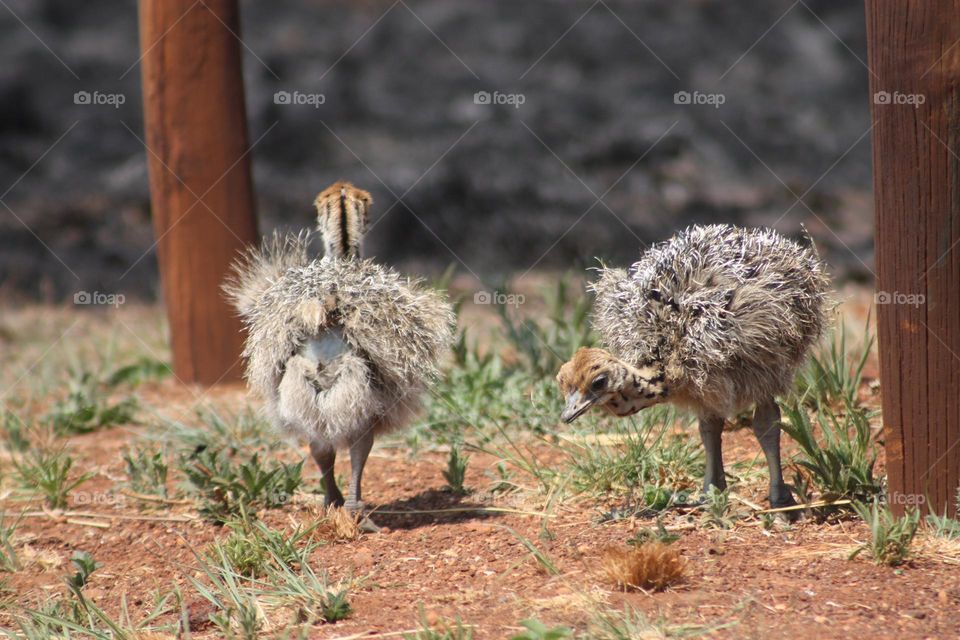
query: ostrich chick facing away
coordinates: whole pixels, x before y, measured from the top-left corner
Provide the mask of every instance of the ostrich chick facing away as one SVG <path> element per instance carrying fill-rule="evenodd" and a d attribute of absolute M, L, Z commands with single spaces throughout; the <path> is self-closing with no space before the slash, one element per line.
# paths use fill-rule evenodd
<path fill-rule="evenodd" d="M 248 332 L 245 348 L 246 376 L 250 387 L 265 399 L 267 415 L 278 428 L 307 440 L 324 482 L 327 503 L 361 513 L 361 478 L 375 435 L 403 426 L 417 409 L 426 382 L 436 374 L 438 362 L 451 343 L 454 318 L 451 306 L 441 294 L 361 257 L 361 240 L 368 223 L 369 194 L 346 183 L 336 183 L 319 194 L 315 202 L 325 253 L 321 260 L 309 257 L 310 234 L 275 236 L 237 262 L 224 289 L 243 319 Z M 336 450 L 349 447 L 353 477 L 345 500 L 333 476 Z"/>
<path fill-rule="evenodd" d="M 723 491 L 726 485 L 720 446 L 724 419 L 756 404 L 753 427 L 769 466 L 771 507 L 782 507 L 796 504 L 783 480 L 780 457 L 780 412 L 774 397 L 789 390 L 796 370 L 824 329 L 829 280 L 824 265 L 813 248 L 805 248 L 769 230 L 735 228 L 728 225 L 692 226 L 664 243 L 653 246 L 628 270 L 605 268 L 591 288 L 596 294 L 593 323 L 609 350 L 582 348 L 560 369 L 557 379 L 567 403 L 561 417 L 568 424 L 595 405 L 617 416 L 632 415 L 646 407 L 665 402 L 694 410 L 699 417 L 699 429 L 706 455 L 704 492 L 712 485 Z"/>

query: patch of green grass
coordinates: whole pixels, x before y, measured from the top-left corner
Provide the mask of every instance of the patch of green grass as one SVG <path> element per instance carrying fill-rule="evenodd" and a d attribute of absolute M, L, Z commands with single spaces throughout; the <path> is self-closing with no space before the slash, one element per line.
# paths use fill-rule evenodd
<path fill-rule="evenodd" d="M 875 499 L 871 505 L 857 502 L 853 505 L 858 515 L 868 524 L 870 538 L 850 554 L 851 559 L 865 551 L 878 564 L 894 566 L 902 563 L 909 554 L 910 546 L 918 529 L 920 518 L 919 510 L 909 509 L 903 517 L 895 517 L 888 506 L 879 504 L 879 500 Z"/>
<path fill-rule="evenodd" d="M 679 535 L 670 533 L 663 524 L 662 520 L 658 518 L 656 522 L 656 528 L 644 527 L 638 530 L 634 536 L 627 540 L 627 544 L 633 546 L 641 546 L 653 542 L 658 542 L 664 544 L 670 544 L 680 539 Z"/>
<path fill-rule="evenodd" d="M 443 473 L 445 479 L 448 487 L 453 493 L 460 495 L 464 495 L 468 493 L 464 483 L 469 460 L 469 456 L 462 453 L 459 447 L 453 446 L 450 450 L 448 459 L 447 468 Z"/>
<path fill-rule="evenodd" d="M 200 579 L 192 575 L 186 577 L 199 595 L 213 605 L 216 611 L 208 617 L 223 637 L 255 640 L 260 637 L 263 624 L 260 607 L 254 589 L 246 583 L 243 575 L 234 570 L 222 547 L 213 546 L 213 555 L 206 558 L 194 552 L 199 563 L 201 573 L 205 580 Z"/>
<path fill-rule="evenodd" d="M 16 618 L 19 629 L 18 633 L 8 630 L 3 630 L 10 638 L 25 638 L 29 640 L 46 640 L 50 638 L 72 638 L 75 633 L 78 637 L 91 638 L 98 640 L 134 640 L 138 634 L 138 629 L 126 627 L 106 614 L 102 609 L 84 596 L 82 592 L 76 592 L 72 600 L 47 600 L 38 610 L 26 610 Z"/>
<path fill-rule="evenodd" d="M 816 429 L 805 407 L 801 403 L 794 402 L 783 406 L 786 423 L 781 424 L 783 430 L 800 445 L 800 451 L 795 459 L 796 463 L 810 472 L 814 483 L 826 499 L 848 498 L 861 501 L 868 500 L 882 492 L 883 488 L 882 480 L 873 474 L 878 455 L 876 442 L 869 423 L 870 415 L 866 410 L 856 405 L 846 404 L 844 412 L 837 412 L 828 405 L 819 404 L 815 416 L 816 424 L 821 434 L 820 442 L 816 436 Z"/>
<path fill-rule="evenodd" d="M 857 406 L 857 394 L 861 384 L 863 370 L 875 340 L 871 332 L 868 319 L 865 326 L 862 344 L 855 350 L 848 344 L 848 331 L 845 324 L 840 324 L 839 333 L 813 351 L 812 355 L 804 367 L 798 372 L 796 387 L 798 393 L 806 402 L 815 407 L 819 404 L 837 404 L 849 406 Z"/>
<path fill-rule="evenodd" d="M 106 379 L 108 385 L 113 387 L 124 385 L 137 386 L 146 380 L 157 380 L 172 376 L 172 370 L 169 364 L 152 357 L 144 356 L 129 364 L 121 366 L 110 373 Z"/>
<path fill-rule="evenodd" d="M 408 433 L 408 444 L 416 450 L 422 443 L 455 444 L 462 442 L 464 432 L 469 431 L 474 442 L 482 446 L 508 430 L 520 429 L 542 435 L 552 430 L 558 422 L 560 396 L 554 378 L 559 367 L 578 347 L 595 344 L 595 337 L 589 329 L 588 316 L 593 302 L 589 296 L 573 294 L 566 278 L 545 294 L 546 313 L 537 320 L 519 317 L 510 307 L 498 306 L 501 323 L 498 331 L 483 351 L 469 340 L 466 329 L 461 331 L 453 348 L 453 364 L 438 383 L 432 387 L 424 416 Z"/>
<path fill-rule="evenodd" d="M 162 419 L 160 432 L 151 438 L 168 445 L 175 453 L 192 455 L 208 450 L 225 452 L 232 457 L 240 452 L 261 451 L 275 451 L 286 446 L 285 440 L 279 437 L 267 420 L 252 409 L 246 409 L 236 414 L 222 414 L 211 408 L 203 408 L 196 411 L 196 420 L 193 424 L 170 419 Z"/>
<path fill-rule="evenodd" d="M 21 569 L 14 539 L 17 530 L 22 520 L 23 514 L 11 523 L 7 525 L 6 514 L 0 514 L 0 571 L 9 572 L 19 571 Z"/>
<path fill-rule="evenodd" d="M 352 609 L 348 600 L 348 591 L 330 591 L 319 601 L 321 617 L 326 623 L 333 623 L 345 619 L 351 615 Z"/>
<path fill-rule="evenodd" d="M 62 449 L 56 450 L 32 449 L 21 457 L 13 457 L 13 463 L 25 488 L 41 493 L 51 509 L 66 509 L 70 492 L 94 476 L 91 472 L 83 473 L 71 480 L 70 473 L 74 460 Z"/>
<path fill-rule="evenodd" d="M 54 408 L 46 417 L 46 421 L 50 424 L 57 435 L 67 435 L 88 433 L 102 428 L 134 422 L 138 407 L 136 398 L 128 397 L 116 402 L 110 402 L 107 389 L 91 372 L 82 370 L 73 370 L 68 381 L 68 393 L 66 398 L 57 402 Z"/>
<path fill-rule="evenodd" d="M 0 416 L 0 429 L 2 429 L 2 436 L 8 450 L 14 453 L 21 453 L 29 449 L 31 445 L 28 435 L 30 428 L 17 414 L 5 408 Z"/>
<path fill-rule="evenodd" d="M 278 508 L 287 503 L 302 483 L 302 461 L 295 464 L 261 462 L 256 452 L 245 462 L 238 462 L 223 451 L 204 450 L 196 454 L 182 459 L 180 466 L 188 481 L 191 489 L 201 500 L 200 513 L 212 521 L 221 523 L 242 514 L 252 514 L 262 508 Z"/>
<path fill-rule="evenodd" d="M 669 624 L 663 619 L 652 621 L 644 613 L 635 609 L 629 605 L 625 605 L 623 611 L 609 610 L 602 610 L 592 616 L 587 631 L 580 637 L 584 640 L 624 640 L 674 638 L 689 638 L 709 635 L 716 631 L 736 625 L 734 622 L 707 627 L 699 625 L 681 625 Z"/>
<path fill-rule="evenodd" d="M 267 578 L 271 588 L 265 596 L 267 602 L 294 610 L 298 621 L 311 625 L 318 621 L 334 623 L 350 616 L 353 612 L 349 602 L 350 586 L 343 583 L 331 587 L 326 573 L 316 573 L 307 560 L 308 551 L 303 551 L 299 563 L 283 563 L 275 554 L 267 569 Z"/>
<path fill-rule="evenodd" d="M 731 506 L 728 490 L 719 490 L 712 484 L 704 495 L 704 513 L 701 518 L 701 522 L 704 526 L 722 529 L 733 529 L 735 518 Z"/>
<path fill-rule="evenodd" d="M 349 588 L 342 583 L 334 587 L 330 585 L 326 573 L 316 573 L 307 559 L 314 546 L 308 544 L 298 547 L 296 538 L 305 537 L 308 532 L 297 532 L 292 536 L 271 542 L 265 528 L 255 523 L 251 526 L 260 526 L 258 543 L 267 556 L 256 579 L 238 570 L 225 545 L 214 545 L 206 555 L 194 552 L 200 568 L 200 575 L 188 578 L 198 594 L 215 606 L 217 613 L 209 617 L 221 633 L 229 637 L 256 638 L 261 636 L 265 617 L 283 610 L 291 612 L 301 634 L 296 637 L 309 637 L 311 626 L 319 622 L 333 623 L 351 615 Z"/>
<path fill-rule="evenodd" d="M 213 544 L 213 549 L 207 553 L 212 558 L 225 558 L 231 568 L 241 575 L 249 577 L 261 577 L 265 575 L 271 563 L 278 563 L 288 566 L 294 566 L 302 562 L 318 544 L 308 540 L 313 528 L 299 529 L 287 535 L 282 532 L 271 529 L 264 523 L 247 519 L 232 521 L 226 524 L 232 530 L 226 538 Z"/>
<path fill-rule="evenodd" d="M 939 537 L 951 539 L 960 539 L 960 520 L 949 517 L 945 515 L 930 514 L 926 516 L 926 522 L 933 534 Z"/>
<path fill-rule="evenodd" d="M 692 485 L 703 468 L 702 448 L 691 438 L 683 434 L 672 434 L 679 416 L 671 407 L 655 407 L 645 411 L 634 418 L 611 423 L 613 436 L 620 436 L 620 442 L 609 445 L 592 444 L 588 442 L 562 445 L 569 456 L 572 475 L 571 485 L 576 491 L 599 495 L 608 493 L 639 494 L 645 509 L 661 510 L 669 506 L 674 499 L 673 488 Z"/>
<path fill-rule="evenodd" d="M 595 345 L 597 340 L 590 327 L 589 318 L 593 301 L 591 297 L 578 292 L 572 295 L 570 277 L 557 279 L 555 287 L 546 291 L 545 298 L 547 311 L 538 315 L 536 320 L 529 318 L 515 319 L 512 315 L 509 306 L 504 304 L 497 305 L 503 331 L 509 343 L 521 357 L 528 372 L 538 378 L 553 378 L 560 367 L 578 348 Z"/>
<path fill-rule="evenodd" d="M 71 563 L 77 571 L 73 574 L 65 579 L 68 587 L 75 593 L 83 589 L 89 581 L 90 577 L 96 569 L 103 565 L 96 561 L 90 552 L 80 551 L 75 551 L 71 558 Z"/>
<path fill-rule="evenodd" d="M 520 626 L 524 627 L 524 631 L 511 637 L 511 640 L 560 640 L 573 637 L 573 632 L 570 628 L 565 626 L 549 627 L 542 622 L 536 619 L 526 619 L 519 622 Z"/>
<path fill-rule="evenodd" d="M 466 347 L 466 332 L 463 331 L 455 351 L 455 363 L 431 389 L 426 404 L 424 416 L 414 425 L 407 437 L 407 444 L 416 451 L 422 441 L 441 444 L 459 444 L 462 440 L 464 431 L 469 430 L 479 442 L 489 441 L 500 425 L 515 423 L 519 417 L 531 413 L 529 400 L 524 392 L 532 383 L 523 372 L 505 366 L 498 353 L 492 352 L 481 354 L 474 348 Z"/>
<path fill-rule="evenodd" d="M 150 452 L 142 449 L 138 450 L 127 450 L 123 455 L 129 484 L 131 489 L 137 493 L 167 497 L 168 493 L 166 485 L 168 474 L 168 467 L 165 451 L 161 449 Z"/>

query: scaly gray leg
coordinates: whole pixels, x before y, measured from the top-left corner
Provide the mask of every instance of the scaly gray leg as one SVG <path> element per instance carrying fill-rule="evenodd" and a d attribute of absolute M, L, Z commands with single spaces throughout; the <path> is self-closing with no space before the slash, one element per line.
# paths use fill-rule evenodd
<path fill-rule="evenodd" d="M 361 485 L 363 471 L 374 441 L 374 429 L 372 424 L 360 437 L 351 443 L 350 450 L 352 478 L 345 507 L 351 512 L 362 514 L 364 506 L 362 500 Z M 381 529 L 367 517 L 363 517 L 359 524 L 361 530 L 371 533 L 377 533 Z"/>
<path fill-rule="evenodd" d="M 352 511 L 358 511 L 362 509 L 362 495 L 361 488 L 362 476 L 366 462 L 374 441 L 374 428 L 366 428 L 357 439 L 351 442 L 350 451 L 352 477 L 345 507 Z"/>
<path fill-rule="evenodd" d="M 699 429 L 706 456 L 706 467 L 703 490 L 706 494 L 711 484 L 721 491 L 727 488 L 723 466 L 721 440 L 724 422 L 724 418 L 717 416 L 701 416 L 699 422 Z"/>
<path fill-rule="evenodd" d="M 756 408 L 752 427 L 755 435 L 759 442 L 766 458 L 769 470 L 770 482 L 770 489 L 769 500 L 772 508 L 791 506 L 796 504 L 790 491 L 783 479 L 780 452 L 780 439 L 781 431 L 779 423 L 780 415 L 779 407 L 774 399 L 772 398 L 758 404 Z"/>
<path fill-rule="evenodd" d="M 344 497 L 337 486 L 334 471 L 334 466 L 336 454 L 335 448 L 331 445 L 314 440 L 310 442 L 310 447 L 311 453 L 321 472 L 325 490 L 325 506 L 344 506 Z"/>

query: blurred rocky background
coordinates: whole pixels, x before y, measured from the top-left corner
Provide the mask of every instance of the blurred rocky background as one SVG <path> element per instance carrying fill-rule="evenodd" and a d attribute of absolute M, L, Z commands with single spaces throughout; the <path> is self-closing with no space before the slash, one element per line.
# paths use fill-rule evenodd
<path fill-rule="evenodd" d="M 851 0 L 555 0 L 405 0 L 391 1 L 247 0 L 242 3 L 247 105 L 261 230 L 310 225 L 314 193 L 340 177 L 371 190 L 376 202 L 367 252 L 406 269 L 439 272 L 451 263 L 488 281 L 528 271 L 580 269 L 598 257 L 620 263 L 635 261 L 643 247 L 694 221 L 770 225 L 798 237 L 806 227 L 840 279 L 872 279 L 869 108 L 863 3 Z M 142 127 L 136 3 L 129 0 L 4 0 L 0 9 L 0 266 L 0 293 L 61 300 L 79 289 L 117 292 L 148 299 L 158 295 Z"/>

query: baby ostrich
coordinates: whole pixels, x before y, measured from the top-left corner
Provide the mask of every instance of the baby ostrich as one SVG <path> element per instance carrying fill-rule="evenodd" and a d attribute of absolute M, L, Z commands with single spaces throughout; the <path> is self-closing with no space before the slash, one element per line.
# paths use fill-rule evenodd
<path fill-rule="evenodd" d="M 344 506 L 353 512 L 362 512 L 361 477 L 375 436 L 403 425 L 417 408 L 426 382 L 437 373 L 437 363 L 452 341 L 453 311 L 442 295 L 361 257 L 361 240 L 367 226 L 371 195 L 341 181 L 320 192 L 315 202 L 325 253 L 321 260 L 309 257 L 309 234 L 275 236 L 237 262 L 224 289 L 245 322 L 248 335 L 243 355 L 247 359 L 246 375 L 249 385 L 266 400 L 266 412 L 277 427 L 307 440 L 323 478 L 327 505 Z M 334 477 L 335 453 L 341 446 L 350 450 L 352 481 L 345 501 Z"/>
<path fill-rule="evenodd" d="M 628 270 L 602 268 L 599 280 L 590 286 L 596 294 L 593 323 L 610 351 L 582 348 L 559 370 L 558 381 L 567 401 L 561 419 L 568 424 L 595 405 L 617 416 L 631 415 L 648 406 L 666 402 L 693 409 L 699 417 L 699 430 L 706 454 L 704 492 L 712 485 L 721 490 L 726 488 L 721 449 L 723 419 L 756 404 L 753 427 L 769 466 L 771 507 L 795 505 L 781 474 L 779 413 L 774 397 L 787 391 L 810 346 L 818 339 L 826 323 L 825 312 L 829 279 L 815 249 L 802 247 L 770 230 L 744 229 L 726 225 L 692 226 L 670 240 L 652 247 Z"/>

